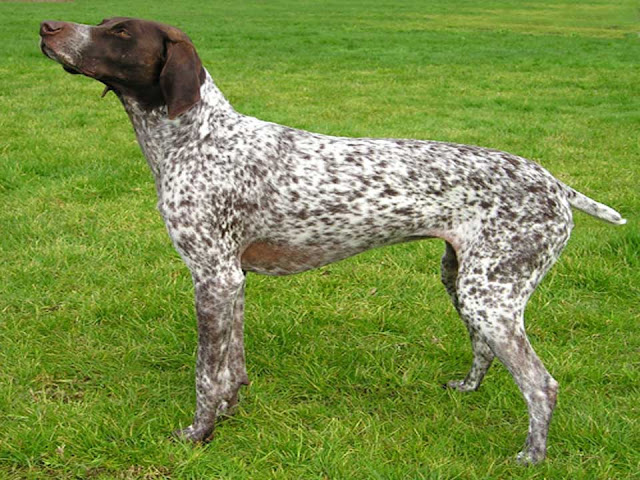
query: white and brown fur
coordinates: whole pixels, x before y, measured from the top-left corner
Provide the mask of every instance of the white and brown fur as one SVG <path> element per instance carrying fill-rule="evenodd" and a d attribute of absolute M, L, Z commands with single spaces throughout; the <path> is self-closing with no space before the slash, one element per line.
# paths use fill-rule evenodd
<path fill-rule="evenodd" d="M 474 357 L 466 378 L 447 383 L 448 387 L 465 392 L 477 389 L 495 356 L 507 367 L 525 398 L 529 412 L 529 430 L 524 450 L 518 456 L 523 463 L 538 462 L 545 458 L 547 434 L 559 387 L 533 350 L 525 332 L 523 316 L 527 300 L 568 242 L 573 224 L 571 206 L 616 225 L 625 222 L 618 213 L 565 185 L 537 164 L 515 155 L 479 147 L 430 141 L 331 137 L 266 122 L 235 112 L 204 69 L 189 38 L 174 27 L 130 18 L 113 18 L 94 26 L 48 21 L 41 24 L 41 45 L 45 54 L 64 65 L 65 70 L 98 79 L 117 94 L 128 113 L 156 183 L 159 209 L 171 238 L 191 272 L 194 282 L 199 337 L 196 373 L 197 406 L 193 423 L 178 435 L 197 442 L 210 439 L 218 415 L 236 404 L 239 387 L 248 383 L 243 348 L 243 308 L 246 271 L 270 275 L 293 274 L 334 262 L 375 247 L 425 238 L 445 240 L 441 279 L 470 335 Z"/>

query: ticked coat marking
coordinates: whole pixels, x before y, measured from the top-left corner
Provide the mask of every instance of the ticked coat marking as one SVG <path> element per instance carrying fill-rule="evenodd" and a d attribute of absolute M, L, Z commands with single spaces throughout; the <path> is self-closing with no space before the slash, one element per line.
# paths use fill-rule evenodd
<path fill-rule="evenodd" d="M 571 206 L 614 224 L 625 223 L 618 213 L 565 185 L 540 166 L 519 156 L 485 148 L 432 141 L 333 137 L 266 122 L 236 112 L 215 85 L 187 36 L 173 27 L 135 19 L 119 18 L 106 20 L 96 27 L 60 22 L 42 22 L 40 43 L 45 54 L 62 64 L 70 73 L 81 73 L 101 81 L 119 97 L 131 119 L 137 138 L 155 179 L 159 209 L 173 243 L 193 275 L 199 336 L 196 372 L 197 405 L 193 423 L 178 435 L 199 442 L 211 438 L 217 415 L 235 406 L 239 388 L 248 383 L 243 350 L 243 308 L 246 271 L 276 276 L 297 273 L 331 263 L 376 247 L 433 237 L 445 240 L 445 253 L 441 261 L 443 283 L 469 333 L 474 356 L 471 368 L 465 379 L 448 382 L 448 387 L 463 391 L 476 390 L 496 355 L 507 367 L 524 396 L 529 410 L 529 430 L 521 462 L 540 462 L 546 455 L 546 438 L 559 386 L 534 352 L 525 333 L 523 315 L 527 300 L 567 243 L 573 225 Z"/>

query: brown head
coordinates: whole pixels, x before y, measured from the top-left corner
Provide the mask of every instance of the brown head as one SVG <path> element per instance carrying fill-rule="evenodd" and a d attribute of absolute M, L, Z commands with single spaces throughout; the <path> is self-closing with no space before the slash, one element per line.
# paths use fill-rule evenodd
<path fill-rule="evenodd" d="M 144 108 L 149 109 L 164 105 L 168 108 L 169 117 L 173 118 L 187 111 L 200 100 L 200 88 L 206 76 L 200 60 L 189 37 L 177 28 L 150 21 L 119 17 L 104 20 L 96 26 L 54 21 L 43 21 L 40 26 L 41 48 L 45 55 L 61 64 L 67 72 L 83 74 L 100 81 L 119 95 L 132 98 Z"/>

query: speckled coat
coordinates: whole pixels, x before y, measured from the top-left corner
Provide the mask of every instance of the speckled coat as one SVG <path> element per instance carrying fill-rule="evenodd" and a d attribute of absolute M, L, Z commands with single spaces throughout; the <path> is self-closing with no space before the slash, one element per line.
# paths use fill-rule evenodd
<path fill-rule="evenodd" d="M 99 28 L 136 30 L 130 19 L 114 19 L 95 27 L 49 24 L 41 29 L 45 53 L 66 66 L 99 79 L 117 94 L 128 113 L 156 183 L 159 209 L 172 241 L 192 273 L 195 290 L 199 340 L 196 374 L 197 407 L 193 424 L 179 434 L 195 441 L 210 439 L 217 415 L 236 405 L 239 387 L 248 383 L 243 352 L 243 316 L 245 271 L 278 276 L 296 273 L 337 261 L 372 248 L 431 237 L 445 240 L 445 253 L 442 259 L 442 280 L 469 333 L 475 358 L 466 379 L 448 382 L 447 386 L 464 392 L 477 389 L 495 355 L 507 366 L 527 401 L 530 421 L 526 445 L 519 457 L 523 462 L 537 462 L 545 457 L 547 433 L 559 386 L 539 360 L 525 335 L 523 315 L 528 298 L 568 241 L 573 224 L 571 206 L 615 224 L 625 223 L 618 213 L 563 184 L 539 165 L 517 156 L 491 149 L 431 141 L 333 137 L 299 130 L 245 116 L 234 110 L 184 43 L 181 47 L 199 72 L 199 93 L 176 115 L 171 94 L 167 94 L 160 74 L 163 101 L 153 102 L 139 92 L 129 92 L 127 84 L 111 82 L 82 71 L 84 44 L 97 41 Z M 65 58 L 62 54 L 70 43 L 78 52 Z M 170 47 L 163 62 L 169 64 L 174 51 Z"/>

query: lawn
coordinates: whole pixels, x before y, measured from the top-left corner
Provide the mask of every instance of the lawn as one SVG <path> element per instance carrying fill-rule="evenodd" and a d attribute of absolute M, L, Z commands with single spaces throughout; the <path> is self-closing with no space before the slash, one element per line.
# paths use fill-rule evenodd
<path fill-rule="evenodd" d="M 640 166 L 640 42 L 636 2 L 595 0 L 469 1 L 197 1 L 174 2 L 105 0 L 101 2 L 0 2 L 0 411 L 0 479 L 80 478 L 85 479 L 316 479 L 542 478 L 635 479 L 640 471 Z M 196 334 L 190 275 L 171 245 L 157 210 L 153 181 L 124 112 L 113 94 L 100 100 L 101 86 L 93 80 L 69 75 L 38 51 L 38 24 L 44 18 L 92 23 L 113 15 L 151 18 L 178 26 L 190 34 L 206 67 L 237 110 L 263 119 L 333 135 L 419 138 L 474 144 L 505 150 L 538 161 L 563 181 L 620 211 L 630 223 L 616 228 L 577 212 L 571 244 L 528 304 L 528 329 L 533 345 L 561 387 L 549 441 L 548 462 L 536 468 L 520 467 L 514 460 L 527 434 L 526 406 L 506 369 L 496 362 L 478 393 L 463 394 L 442 389 L 441 384 L 465 374 L 472 359 L 467 335 L 438 279 L 442 241 L 425 241 L 378 250 L 302 275 L 279 278 L 248 276 L 245 348 L 252 385 L 243 391 L 239 413 L 219 426 L 214 440 L 208 446 L 193 446 L 169 440 L 171 430 L 190 423 L 195 400 L 194 377 Z"/>

